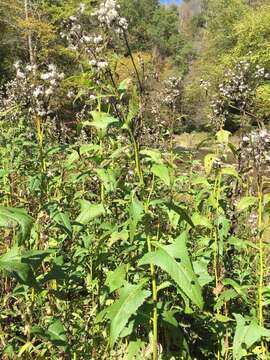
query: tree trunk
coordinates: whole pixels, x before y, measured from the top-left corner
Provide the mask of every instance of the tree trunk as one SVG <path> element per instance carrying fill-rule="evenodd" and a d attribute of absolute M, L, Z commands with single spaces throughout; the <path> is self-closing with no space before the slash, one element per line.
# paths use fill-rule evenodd
<path fill-rule="evenodd" d="M 28 48 L 29 54 L 29 58 L 31 66 L 35 65 L 34 56 L 32 41 L 32 37 L 31 32 L 29 29 L 27 36 Z M 25 14 L 25 20 L 28 21 L 29 19 L 29 4 L 28 0 L 24 0 Z"/>

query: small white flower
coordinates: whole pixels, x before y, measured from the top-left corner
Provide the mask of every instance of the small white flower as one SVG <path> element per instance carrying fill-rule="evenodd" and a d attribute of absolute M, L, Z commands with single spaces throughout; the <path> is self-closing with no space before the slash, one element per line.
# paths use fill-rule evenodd
<path fill-rule="evenodd" d="M 109 64 L 105 61 L 100 61 L 97 63 L 97 67 L 101 69 L 105 69 L 108 65 Z"/>
<path fill-rule="evenodd" d="M 56 86 L 57 84 L 57 80 L 56 79 L 52 79 L 51 81 L 50 79 L 50 83 L 52 86 Z"/>
<path fill-rule="evenodd" d="M 39 110 L 38 113 L 38 115 L 42 117 L 46 116 L 46 114 L 47 114 L 45 110 Z"/>
<path fill-rule="evenodd" d="M 79 8 L 80 13 L 83 14 L 85 11 L 85 4 L 84 3 L 80 3 Z"/>
<path fill-rule="evenodd" d="M 24 79 L 26 77 L 25 74 L 20 70 L 18 68 L 16 74 L 17 78 Z"/>
<path fill-rule="evenodd" d="M 53 89 L 50 87 L 45 91 L 45 95 L 48 96 L 52 95 L 53 93 Z"/>
<path fill-rule="evenodd" d="M 83 36 L 82 39 L 87 43 L 91 42 L 92 38 L 89 36 Z"/>
<path fill-rule="evenodd" d="M 94 37 L 93 41 L 95 44 L 99 44 L 102 43 L 103 39 L 101 35 L 97 35 L 99 36 Z"/>
<path fill-rule="evenodd" d="M 16 61 L 14 64 L 15 69 L 18 69 L 21 65 L 21 61 Z"/>
<path fill-rule="evenodd" d="M 37 98 L 41 95 L 43 94 L 42 86 L 41 88 L 40 86 L 36 88 L 33 92 L 33 96 L 36 98 Z"/>
<path fill-rule="evenodd" d="M 53 72 L 57 71 L 56 70 L 56 66 L 53 64 L 49 64 L 48 67 L 49 70 Z"/>
<path fill-rule="evenodd" d="M 51 73 L 42 73 L 40 76 L 41 79 L 44 80 L 49 80 L 51 77 Z"/>
<path fill-rule="evenodd" d="M 97 65 L 97 61 L 94 59 L 93 59 L 89 61 L 89 64 L 92 66 L 96 66 Z"/>

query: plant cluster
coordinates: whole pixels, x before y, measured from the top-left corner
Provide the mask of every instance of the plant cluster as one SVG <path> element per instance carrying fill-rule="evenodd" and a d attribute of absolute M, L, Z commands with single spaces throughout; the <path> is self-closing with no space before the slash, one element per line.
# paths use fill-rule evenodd
<path fill-rule="evenodd" d="M 258 120 L 258 129 L 249 132 L 245 122 L 240 122 L 242 136 L 239 148 L 231 142 L 231 134 L 220 123 L 213 139 L 213 149 L 202 161 L 175 151 L 173 145 L 173 125 L 181 104 L 183 78 L 171 77 L 164 82 L 158 96 L 156 115 L 160 109 L 168 114 L 169 120 L 164 126 L 156 123 L 156 129 L 167 129 L 165 134 L 147 125 L 150 88 L 143 59 L 137 62 L 129 44 L 127 25 L 115 0 L 101 1 L 99 8 L 91 12 L 92 18 L 99 25 L 92 34 L 84 26 L 84 17 L 88 10 L 83 4 L 63 25 L 63 37 L 69 44 L 82 68 L 79 80 L 63 75 L 54 64 L 32 66 L 15 63 L 16 77 L 3 91 L 0 118 L 0 195 L 2 202 L 0 208 L 0 265 L 1 275 L 0 354 L 3 359 L 66 359 L 181 360 L 209 359 L 238 360 L 248 358 L 269 360 L 270 329 L 269 246 L 267 238 L 270 196 L 268 177 L 265 167 L 268 163 L 270 135 Z M 224 102 L 218 118 L 236 106 L 241 116 L 245 116 L 254 89 L 249 84 L 255 84 L 266 74 L 259 68 L 252 74 L 247 63 L 242 63 L 226 76 L 219 93 Z M 76 119 L 75 129 L 65 138 L 59 140 L 49 119 L 63 97 L 56 98 L 61 82 L 65 83 L 69 101 Z M 114 58 L 109 50 L 117 37 L 125 48 L 133 69 L 130 77 L 121 80 L 117 75 Z M 245 169 L 238 166 L 239 155 L 247 161 Z M 102 60 L 107 66 L 97 66 Z"/>

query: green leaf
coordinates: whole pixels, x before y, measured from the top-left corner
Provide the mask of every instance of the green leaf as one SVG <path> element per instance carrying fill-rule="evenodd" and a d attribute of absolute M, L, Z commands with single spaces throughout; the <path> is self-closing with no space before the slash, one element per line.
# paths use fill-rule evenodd
<path fill-rule="evenodd" d="M 121 92 L 123 92 L 127 90 L 129 86 L 129 85 L 131 82 L 132 81 L 131 78 L 127 78 L 123 80 L 122 80 L 120 84 L 118 86 L 118 90 Z"/>
<path fill-rule="evenodd" d="M 207 175 L 209 175 L 212 169 L 213 164 L 216 159 L 218 158 L 217 155 L 213 154 L 207 154 L 204 159 L 204 166 L 206 174 Z"/>
<path fill-rule="evenodd" d="M 142 289 L 142 284 L 134 285 L 126 283 L 124 287 L 120 289 L 119 294 L 119 299 L 107 309 L 106 313 L 106 317 L 111 320 L 110 331 L 110 345 L 113 346 L 128 322 L 131 316 L 135 314 L 137 310 L 143 303 L 146 298 L 150 296 L 150 292 Z"/>
<path fill-rule="evenodd" d="M 199 284 L 197 277 L 193 270 L 186 246 L 186 235 L 185 233 L 178 237 L 172 245 L 162 245 L 157 243 L 158 250 L 154 252 L 149 253 L 143 256 L 138 265 L 153 264 L 160 267 L 164 271 L 172 278 L 183 292 L 188 296 L 190 300 L 200 308 L 204 307 L 203 306 L 203 301 L 201 287 Z M 176 261 L 177 258 L 181 261 Z"/>
<path fill-rule="evenodd" d="M 270 201 L 270 193 L 268 193 L 264 195 L 263 200 L 264 205 L 267 205 Z"/>
<path fill-rule="evenodd" d="M 270 330 L 264 328 L 260 326 L 253 320 L 249 325 L 246 325 L 246 321 L 244 317 L 239 314 L 234 314 L 237 324 L 233 342 L 233 360 L 237 360 L 241 359 L 247 355 L 247 350 L 251 348 L 251 346 L 258 342 L 263 337 L 270 338 Z"/>
<path fill-rule="evenodd" d="M 123 286 L 124 282 L 125 282 L 126 270 L 126 266 L 127 265 L 123 264 L 119 266 L 113 271 L 110 271 L 107 276 L 107 278 L 105 284 L 105 285 L 109 287 L 110 293 Z"/>
<path fill-rule="evenodd" d="M 23 209 L 19 209 L 7 207 L 0 206 L 0 227 L 15 228 L 18 224 L 20 227 L 20 231 L 18 234 L 18 238 L 23 241 L 27 239 L 29 237 L 31 229 L 33 224 L 33 220 Z"/>
<path fill-rule="evenodd" d="M 142 356 L 140 354 L 144 344 L 142 340 L 138 340 L 136 341 L 130 341 L 128 346 L 126 352 L 125 356 L 123 360 L 143 360 Z"/>
<path fill-rule="evenodd" d="M 153 174 L 160 178 L 167 186 L 171 186 L 170 185 L 171 180 L 169 170 L 167 166 L 163 164 L 158 165 L 156 164 L 154 165 L 153 165 L 151 170 Z"/>
<path fill-rule="evenodd" d="M 208 272 L 208 267 L 209 261 L 208 261 L 203 258 L 202 258 L 194 262 L 193 263 L 194 271 L 198 277 L 198 281 L 200 285 L 202 287 L 209 283 L 213 280 L 213 276 L 210 276 Z"/>
<path fill-rule="evenodd" d="M 166 207 L 170 210 L 172 210 L 180 216 L 180 220 L 184 220 L 185 221 L 192 227 L 194 227 L 193 221 L 192 220 L 188 214 L 188 212 L 183 208 L 176 205 L 172 202 L 169 202 L 165 203 Z"/>
<path fill-rule="evenodd" d="M 216 134 L 218 142 L 221 143 L 228 144 L 230 135 L 232 134 L 228 131 L 222 129 L 220 130 L 216 133 Z"/>
<path fill-rule="evenodd" d="M 68 157 L 65 162 L 65 166 L 68 168 L 70 168 L 73 164 L 75 162 L 79 160 L 79 156 L 78 152 L 74 150 L 75 151 L 72 151 Z"/>
<path fill-rule="evenodd" d="M 107 192 L 112 192 L 116 191 L 117 185 L 116 175 L 116 171 L 111 169 L 97 169 L 96 171 L 105 188 Z"/>
<path fill-rule="evenodd" d="M 41 264 L 44 259 L 48 256 L 54 252 L 54 250 L 32 250 L 25 252 L 21 255 L 21 259 L 22 263 L 25 263 L 31 266 L 32 268 L 37 269 Z"/>
<path fill-rule="evenodd" d="M 248 197 L 243 197 L 239 202 L 237 206 L 238 211 L 242 212 L 243 211 L 249 208 L 249 207 L 254 205 L 257 204 L 258 200 L 256 197 L 252 196 Z"/>
<path fill-rule="evenodd" d="M 168 207 L 167 212 L 170 223 L 172 227 L 172 228 L 176 230 L 180 219 L 180 215 L 175 211 L 173 209 L 169 209 Z"/>
<path fill-rule="evenodd" d="M 52 219 L 60 228 L 65 230 L 68 235 L 71 235 L 72 233 L 72 226 L 70 220 L 69 215 L 65 212 L 60 211 L 57 207 L 49 207 L 49 210 L 50 216 Z"/>
<path fill-rule="evenodd" d="M 84 122 L 83 126 L 88 125 L 89 125 L 99 129 L 107 129 L 111 124 L 115 123 L 119 123 L 119 120 L 113 117 L 109 114 L 104 112 L 92 111 L 90 112 L 93 118 L 93 121 L 89 122 Z"/>
<path fill-rule="evenodd" d="M 158 150 L 157 150 L 144 149 L 140 151 L 141 156 L 142 155 L 144 155 L 148 158 L 154 163 L 158 164 L 162 164 L 163 162 L 161 154 Z"/>
<path fill-rule="evenodd" d="M 19 246 L 15 246 L 12 248 L 0 257 L 0 269 L 4 270 L 10 273 L 15 276 L 18 281 L 23 284 L 25 284 L 29 286 L 36 287 L 37 285 L 33 272 L 29 264 L 25 263 L 22 262 L 22 256 L 18 247 Z"/>
<path fill-rule="evenodd" d="M 67 347 L 68 343 L 67 338 L 64 327 L 59 319 L 56 319 L 49 327 L 47 331 L 45 333 L 45 337 L 53 344 L 58 347 Z"/>
<path fill-rule="evenodd" d="M 221 173 L 224 175 L 227 175 L 232 176 L 238 179 L 240 179 L 240 178 L 236 169 L 231 167 L 226 167 L 221 169 Z"/>
<path fill-rule="evenodd" d="M 210 221 L 206 216 L 202 215 L 199 213 L 194 213 L 191 218 L 194 225 L 195 226 L 201 226 L 205 227 L 209 229 L 213 229 L 211 228 L 213 227 Z"/>
<path fill-rule="evenodd" d="M 104 214 L 105 212 L 104 206 L 101 204 L 93 204 L 88 201 L 83 199 L 84 200 L 80 200 L 79 202 L 81 206 L 81 211 L 77 218 L 76 217 L 76 222 L 80 224 L 85 225 L 95 218 L 100 216 Z"/>
<path fill-rule="evenodd" d="M 217 313 L 214 318 L 218 321 L 224 323 L 231 322 L 229 321 L 234 321 L 234 320 L 226 316 L 219 313 Z"/>

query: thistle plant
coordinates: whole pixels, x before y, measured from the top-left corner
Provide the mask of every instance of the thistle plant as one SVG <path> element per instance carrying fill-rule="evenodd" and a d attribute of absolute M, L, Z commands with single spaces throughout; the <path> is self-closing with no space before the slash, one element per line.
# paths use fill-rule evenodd
<path fill-rule="evenodd" d="M 0 352 L 3 359 L 105 359 L 146 359 L 191 360 L 200 359 L 241 360 L 246 358 L 267 359 L 270 335 L 268 310 L 269 296 L 266 235 L 270 197 L 267 193 L 270 137 L 267 125 L 254 117 L 253 104 L 256 88 L 267 76 L 266 70 L 242 62 L 224 76 L 213 104 L 215 127 L 219 130 L 200 154 L 192 151 L 188 158 L 174 149 L 174 125 L 181 113 L 184 80 L 177 76 L 163 77 L 144 53 L 132 54 L 129 42 L 129 27 L 116 0 L 99 1 L 97 10 L 81 3 L 75 13 L 63 21 L 60 43 L 69 47 L 64 53 L 72 56 L 74 74 L 65 67 L 66 76 L 58 70 L 58 60 L 32 66 L 20 62 L 15 64 L 14 80 L 6 84 L 1 95 L 0 130 L 0 196 L 3 201 L 0 207 L 0 272 L 2 310 L 0 317 Z M 226 128 L 231 117 L 238 117 L 242 137 L 234 143 Z M 119 63 L 130 62 L 126 79 L 119 71 Z M 201 85 L 209 97 L 213 90 L 209 82 L 202 80 Z M 212 153 L 201 158 L 210 148 Z M 254 263 L 258 260 L 258 273 Z"/>

